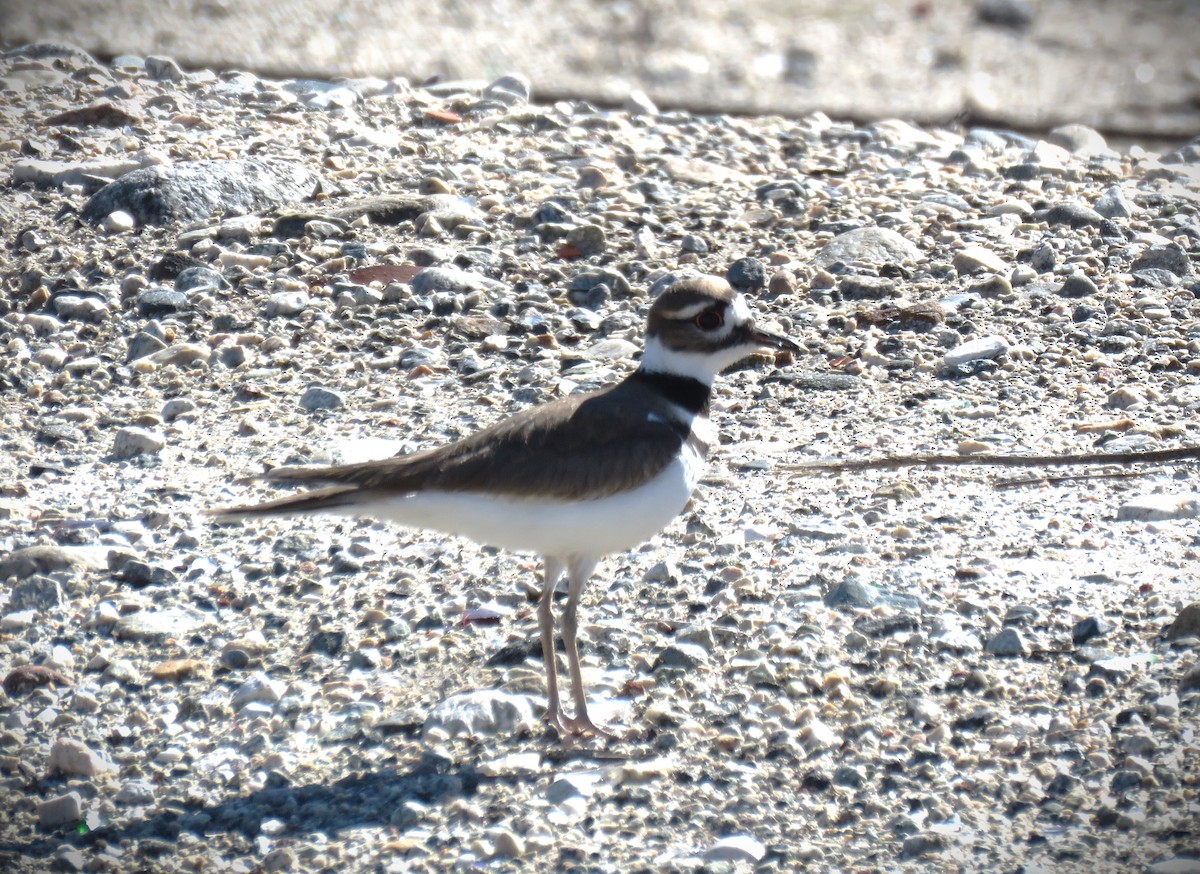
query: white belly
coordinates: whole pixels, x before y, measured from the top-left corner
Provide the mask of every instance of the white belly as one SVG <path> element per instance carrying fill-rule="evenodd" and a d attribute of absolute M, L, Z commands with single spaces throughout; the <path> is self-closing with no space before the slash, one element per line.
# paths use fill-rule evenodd
<path fill-rule="evenodd" d="M 703 460 L 686 446 L 683 453 L 655 478 L 634 490 L 599 499 L 579 502 L 501 497 L 487 494 L 458 492 L 419 492 L 373 503 L 364 503 L 352 511 L 334 511 L 344 515 L 367 516 L 414 527 L 465 536 L 481 544 L 566 558 L 573 555 L 599 556 L 636 547 L 658 533 L 684 508 L 702 473 Z"/>

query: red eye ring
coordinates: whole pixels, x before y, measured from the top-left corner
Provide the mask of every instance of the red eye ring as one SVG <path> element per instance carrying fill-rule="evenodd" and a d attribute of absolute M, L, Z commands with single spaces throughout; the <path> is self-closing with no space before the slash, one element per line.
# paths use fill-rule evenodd
<path fill-rule="evenodd" d="M 724 324 L 724 317 L 722 313 L 715 309 L 708 309 L 701 312 L 695 316 L 694 321 L 695 325 L 702 330 L 707 331 L 715 330 Z"/>

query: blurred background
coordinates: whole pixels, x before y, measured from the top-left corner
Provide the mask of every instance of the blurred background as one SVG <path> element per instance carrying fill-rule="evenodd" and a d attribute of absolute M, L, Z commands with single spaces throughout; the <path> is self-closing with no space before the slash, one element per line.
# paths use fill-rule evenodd
<path fill-rule="evenodd" d="M 797 116 L 815 110 L 858 122 L 895 117 L 926 124 L 961 122 L 1037 132 L 1068 122 L 1088 124 L 1116 141 L 1174 143 L 1200 134 L 1200 3 L 1195 0 L 586 0 L 439 0 L 289 0 L 9 0 L 0 4 L 0 38 L 5 48 L 33 41 L 69 41 L 106 60 L 120 54 L 167 55 L 186 68 L 243 69 L 261 74 L 321 78 L 357 76 L 491 80 L 507 72 L 523 72 L 533 80 L 536 101 L 581 97 L 602 105 L 620 105 L 640 90 L 661 108 Z"/>

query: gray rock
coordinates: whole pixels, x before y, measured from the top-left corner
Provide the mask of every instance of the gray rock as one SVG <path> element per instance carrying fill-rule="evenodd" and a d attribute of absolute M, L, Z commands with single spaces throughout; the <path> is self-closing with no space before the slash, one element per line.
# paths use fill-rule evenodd
<path fill-rule="evenodd" d="M 814 265 L 824 268 L 839 262 L 845 264 L 862 263 L 878 265 L 902 263 L 919 259 L 922 253 L 916 246 L 898 233 L 889 229 L 877 227 L 864 227 L 842 233 L 830 240 L 814 259 Z"/>
<path fill-rule="evenodd" d="M 852 577 L 832 586 L 824 596 L 824 604 L 831 608 L 835 608 L 845 606 L 857 608 L 866 608 L 874 605 L 880 600 L 880 593 L 877 588 L 855 577 Z"/>
<path fill-rule="evenodd" d="M 744 834 L 738 834 L 721 838 L 705 850 L 703 858 L 708 862 L 727 862 L 757 864 L 766 854 L 767 848 L 763 843 L 750 835 Z"/>
<path fill-rule="evenodd" d="M 163 421 L 174 421 L 183 417 L 189 413 L 193 413 L 197 411 L 196 401 L 194 401 L 188 397 L 174 397 L 162 405 L 162 410 L 160 413 Z"/>
<path fill-rule="evenodd" d="M 1182 277 L 1190 274 L 1192 270 L 1189 255 L 1176 245 L 1149 246 L 1137 257 L 1131 267 L 1131 271 L 1135 273 L 1156 269 L 1168 271 L 1176 276 Z"/>
<path fill-rule="evenodd" d="M 140 315 L 147 316 L 154 316 L 171 314 L 186 309 L 188 305 L 188 297 L 185 292 L 160 286 L 153 286 L 140 293 L 137 300 L 137 309 Z"/>
<path fill-rule="evenodd" d="M 531 729 L 536 725 L 531 700 L 528 696 L 518 695 L 490 689 L 457 694 L 446 698 L 431 711 L 425 721 L 423 729 L 426 733 L 436 730 L 444 732 L 450 736 L 509 735 L 523 729 Z"/>
<path fill-rule="evenodd" d="M 1097 211 L 1083 204 L 1075 202 L 1064 202 L 1052 206 L 1046 210 L 1036 214 L 1042 220 L 1051 225 L 1066 225 L 1072 228 L 1079 228 L 1091 226 L 1099 226 L 1104 219 Z"/>
<path fill-rule="evenodd" d="M 1200 164 L 1200 137 L 1197 137 L 1186 144 L 1162 156 L 1161 161 L 1164 164 Z"/>
<path fill-rule="evenodd" d="M 1021 634 L 1016 628 L 1010 627 L 1004 629 L 987 641 L 985 651 L 989 654 L 999 656 L 1025 656 L 1028 652 L 1028 648 Z"/>
<path fill-rule="evenodd" d="M 767 273 L 765 264 L 759 259 L 751 257 L 737 259 L 726 271 L 726 279 L 732 287 L 741 292 L 753 294 L 767 285 Z"/>
<path fill-rule="evenodd" d="M 61 295 L 53 299 L 53 304 L 57 315 L 64 320 L 70 320 L 90 322 L 101 322 L 109 313 L 109 306 L 102 300 L 95 297 L 76 295 Z"/>
<path fill-rule="evenodd" d="M 112 449 L 112 456 L 116 459 L 128 459 L 143 454 L 155 454 L 165 447 L 166 441 L 163 435 L 145 428 L 134 426 L 128 426 L 118 430 L 114 438 Z"/>
<path fill-rule="evenodd" d="M 1095 209 L 1102 216 L 1110 219 L 1132 217 L 1133 211 L 1120 185 L 1113 185 L 1105 191 L 1095 203 Z"/>
<path fill-rule="evenodd" d="M 230 703 L 234 710 L 239 710 L 248 704 L 254 703 L 275 704 L 282 698 L 287 689 L 287 684 L 279 680 L 273 680 L 264 673 L 258 673 L 246 680 L 232 695 Z"/>
<path fill-rule="evenodd" d="M 501 284 L 480 275 L 454 267 L 435 266 L 426 268 L 412 278 L 410 285 L 414 293 L 421 295 L 431 295 L 444 292 L 463 293 L 498 287 Z"/>
<path fill-rule="evenodd" d="M 115 765 L 104 756 L 93 750 L 81 741 L 68 738 L 58 738 L 52 744 L 48 759 L 47 768 L 52 773 L 92 777 L 117 770 Z"/>
<path fill-rule="evenodd" d="M 82 796 L 77 792 L 73 791 L 63 795 L 55 797 L 40 803 L 37 808 L 38 821 L 40 826 L 47 829 L 69 823 L 73 824 L 79 822 L 82 817 Z"/>
<path fill-rule="evenodd" d="M 605 285 L 614 295 L 622 297 L 632 294 L 632 287 L 627 278 L 618 271 L 606 268 L 584 271 L 573 276 L 568 286 L 568 293 L 579 292 L 588 292 L 600 285 Z"/>
<path fill-rule="evenodd" d="M 708 663 L 709 655 L 702 647 L 696 644 L 684 643 L 677 643 L 666 647 L 662 650 L 653 665 L 652 671 L 667 670 L 674 670 L 691 671 Z"/>
<path fill-rule="evenodd" d="M 1192 857 L 1177 856 L 1172 858 L 1153 863 L 1147 867 L 1146 874 L 1200 874 L 1200 856 Z"/>
<path fill-rule="evenodd" d="M 64 594 L 60 583 L 52 577 L 35 574 L 9 588 L 9 597 L 5 611 L 35 610 L 43 612 L 64 604 Z"/>
<path fill-rule="evenodd" d="M 1054 128 L 1047 136 L 1047 141 L 1078 155 L 1089 156 L 1102 153 L 1108 150 L 1108 145 L 1102 134 L 1090 127 L 1080 124 L 1068 124 Z"/>
<path fill-rule="evenodd" d="M 1099 289 L 1092 279 L 1085 274 L 1077 272 L 1068 277 L 1058 289 L 1059 295 L 1068 298 L 1079 298 L 1099 294 Z"/>
<path fill-rule="evenodd" d="M 962 343 L 945 353 L 943 362 L 946 367 L 955 367 L 977 360 L 991 360 L 999 357 L 1007 353 L 1009 349 L 1009 343 L 1004 338 L 997 335 L 990 335 Z"/>
<path fill-rule="evenodd" d="M 128 344 L 126 354 L 126 361 L 133 361 L 153 354 L 167 348 L 167 344 L 154 335 L 141 330 L 131 338 Z"/>
<path fill-rule="evenodd" d="M 1184 607 L 1169 626 L 1166 634 L 1168 640 L 1174 641 L 1186 638 L 1200 638 L 1200 602 L 1194 602 Z"/>
<path fill-rule="evenodd" d="M 264 312 L 265 318 L 288 317 L 298 314 L 308 307 L 311 301 L 310 295 L 302 290 L 275 292 L 268 297 Z"/>
<path fill-rule="evenodd" d="M 863 300 L 883 300 L 896 296 L 896 284 L 891 279 L 866 275 L 853 274 L 842 278 L 839 282 L 837 288 L 839 293 L 843 299 L 852 301 Z"/>
<path fill-rule="evenodd" d="M 229 284 L 218 271 L 208 267 L 200 266 L 191 266 L 180 271 L 175 280 L 175 290 L 185 292 L 200 288 L 228 288 Z"/>
<path fill-rule="evenodd" d="M 496 99 L 506 104 L 523 103 L 530 101 L 532 88 L 529 78 L 519 73 L 515 73 L 502 76 L 487 85 L 483 92 L 485 97 Z"/>
<path fill-rule="evenodd" d="M 1200 493 L 1196 492 L 1170 494 L 1153 494 L 1138 496 L 1126 501 L 1117 509 L 1117 521 L 1157 521 L 1195 518 L 1200 515 Z"/>
<path fill-rule="evenodd" d="M 218 210 L 231 214 L 253 213 L 301 200 L 311 194 L 317 181 L 315 176 L 302 166 L 281 160 L 250 157 L 225 160 L 210 160 L 153 166 L 133 171 L 107 185 L 89 199 L 81 214 L 85 221 L 100 222 L 112 212 L 127 211 L 142 224 L 158 225 L 174 221 L 195 221 L 206 218 Z"/>
<path fill-rule="evenodd" d="M 31 546 L 16 550 L 0 560 L 0 581 L 12 578 L 23 579 L 36 574 L 43 574 L 80 567 L 102 567 L 104 563 L 98 551 L 90 550 L 86 548 L 74 548 L 51 544 Z"/>
<path fill-rule="evenodd" d="M 1076 645 L 1081 645 L 1096 637 L 1100 637 L 1106 634 L 1112 629 L 1112 625 L 1102 617 L 1096 616 L 1088 616 L 1075 623 L 1072 630 L 1072 642 Z"/>
<path fill-rule="evenodd" d="M 120 617 L 113 627 L 113 634 L 116 638 L 146 641 L 157 641 L 169 638 L 185 638 L 212 622 L 205 614 L 192 608 L 186 607 L 171 607 L 156 611 L 146 610 L 127 614 Z"/>
<path fill-rule="evenodd" d="M 311 386 L 304 392 L 299 401 L 300 406 L 307 411 L 327 410 L 340 408 L 345 402 L 344 395 L 335 390 L 320 386 Z"/>
<path fill-rule="evenodd" d="M 1009 28 L 1018 31 L 1027 30 L 1036 20 L 1036 7 L 1028 0 L 978 0 L 975 7 L 976 15 L 979 21 L 991 25 Z"/>
<path fill-rule="evenodd" d="M 151 55 L 144 58 L 144 67 L 148 76 L 153 79 L 160 81 L 179 82 L 185 78 L 185 74 L 176 61 L 168 57 Z"/>

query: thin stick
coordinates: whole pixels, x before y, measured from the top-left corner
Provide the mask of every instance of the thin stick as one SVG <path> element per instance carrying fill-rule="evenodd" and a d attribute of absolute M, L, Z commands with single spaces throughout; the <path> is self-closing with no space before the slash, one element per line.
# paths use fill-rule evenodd
<path fill-rule="evenodd" d="M 807 474 L 832 471 L 839 472 L 874 470 L 892 470 L 913 466 L 954 466 L 975 465 L 1017 467 L 1073 466 L 1097 464 L 1166 464 L 1182 461 L 1200 459 L 1200 445 L 1174 448 L 1140 451 L 1086 453 L 1069 455 L 1037 455 L 1015 456 L 990 454 L 958 455 L 919 454 L 867 459 L 849 459 L 781 464 L 778 469 L 798 474 Z"/>
<path fill-rule="evenodd" d="M 1035 476 L 995 480 L 992 485 L 996 490 L 1001 490 L 1033 485 L 1052 485 L 1069 482 L 1103 479 L 1125 479 L 1145 475 L 1149 471 L 1135 470 L 1124 470 L 1090 473 L 1058 475 Z"/>

